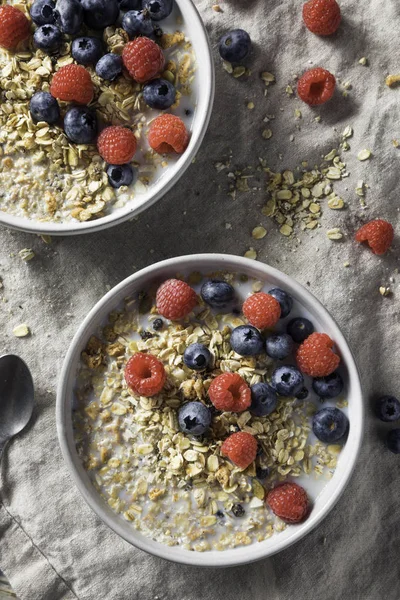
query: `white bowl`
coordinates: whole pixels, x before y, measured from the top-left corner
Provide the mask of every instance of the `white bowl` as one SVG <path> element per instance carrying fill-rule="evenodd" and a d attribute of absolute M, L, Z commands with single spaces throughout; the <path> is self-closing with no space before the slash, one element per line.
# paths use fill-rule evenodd
<path fill-rule="evenodd" d="M 109 214 L 96 220 L 81 223 L 72 221 L 63 223 L 45 222 L 12 215 L 0 210 L 0 223 L 15 229 L 35 233 L 57 235 L 76 235 L 103 230 L 123 222 L 135 216 L 156 202 L 175 185 L 191 163 L 199 149 L 207 129 L 211 115 L 214 97 L 215 83 L 214 67 L 209 39 L 204 25 L 196 8 L 191 0 L 174 0 L 177 6 L 174 10 L 181 13 L 184 24 L 184 29 L 192 43 L 196 57 L 197 65 L 194 98 L 196 103 L 191 130 L 191 138 L 187 149 L 174 163 L 169 166 L 146 192 L 127 202 L 123 208 L 115 209 Z"/>
<path fill-rule="evenodd" d="M 362 439 L 363 421 L 362 393 L 358 371 L 351 351 L 340 329 L 328 312 L 311 293 L 294 280 L 274 268 L 255 261 L 230 255 L 216 254 L 203 254 L 175 258 L 156 263 L 127 278 L 105 295 L 88 314 L 75 336 L 66 355 L 60 378 L 57 397 L 57 429 L 62 452 L 79 490 L 88 504 L 107 525 L 128 542 L 150 553 L 175 562 L 200 566 L 230 566 L 259 560 L 283 550 L 304 536 L 321 522 L 338 500 L 349 480 L 356 462 Z M 310 314 L 317 329 L 326 332 L 334 341 L 342 357 L 345 368 L 347 395 L 349 401 L 348 412 L 350 423 L 349 436 L 342 450 L 333 476 L 316 498 L 309 518 L 302 524 L 291 526 L 267 539 L 249 546 L 221 551 L 195 552 L 176 547 L 169 547 L 145 537 L 110 509 L 93 486 L 76 452 L 72 424 L 73 391 L 81 353 L 91 335 L 95 333 L 110 312 L 116 308 L 124 298 L 145 289 L 151 284 L 174 276 L 178 273 L 188 274 L 194 271 L 209 272 L 222 270 L 242 273 L 286 290 L 296 300 L 304 314 Z"/>

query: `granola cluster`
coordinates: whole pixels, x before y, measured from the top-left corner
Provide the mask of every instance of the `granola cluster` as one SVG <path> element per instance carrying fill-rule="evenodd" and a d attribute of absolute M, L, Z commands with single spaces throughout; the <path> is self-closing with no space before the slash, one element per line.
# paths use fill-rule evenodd
<path fill-rule="evenodd" d="M 268 379 L 274 365 L 269 357 L 241 357 L 231 349 L 229 341 L 231 329 L 245 322 L 233 314 L 216 314 L 200 303 L 200 309 L 180 324 L 167 322 L 161 331 L 154 331 L 151 325 L 158 316 L 150 294 L 127 299 L 120 311 L 111 314 L 107 324 L 98 335 L 91 338 L 84 352 L 76 389 L 77 405 L 74 422 L 77 450 L 95 486 L 111 507 L 144 534 L 169 545 L 179 545 L 191 550 L 225 549 L 260 541 L 283 529 L 286 525 L 272 514 L 264 502 L 266 491 L 288 477 L 331 477 L 341 447 L 309 442 L 310 417 L 316 410 L 314 403 L 281 397 L 275 412 L 265 417 L 257 417 L 246 411 L 240 414 L 214 412 L 210 433 L 199 438 L 182 434 L 178 425 L 178 410 L 187 400 L 197 400 L 211 407 L 207 394 L 212 378 L 224 372 L 237 372 L 251 385 Z M 168 378 L 163 392 L 152 398 L 138 396 L 127 387 L 124 378 L 124 367 L 129 357 L 137 351 L 149 352 L 163 362 Z M 240 430 L 256 436 L 261 451 L 254 462 L 244 471 L 221 455 L 220 448 L 225 437 Z M 213 358 L 212 373 L 194 373 L 183 363 L 183 353 L 188 344 L 203 343 L 211 351 Z M 257 477 L 259 469 L 270 470 L 264 485 Z M 263 286 L 262 282 L 252 281 L 252 291 L 259 291 Z M 238 519 L 238 504 L 244 511 Z M 231 282 L 234 276 L 224 274 Z M 238 278 L 244 286 L 246 278 Z"/>

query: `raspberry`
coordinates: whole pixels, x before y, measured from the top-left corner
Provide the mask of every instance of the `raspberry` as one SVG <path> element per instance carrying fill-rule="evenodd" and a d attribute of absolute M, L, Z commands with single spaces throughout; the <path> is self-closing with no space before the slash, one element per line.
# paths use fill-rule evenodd
<path fill-rule="evenodd" d="M 257 452 L 257 441 L 254 436 L 246 432 L 238 432 L 229 436 L 224 442 L 221 447 L 221 454 L 228 457 L 233 463 L 242 469 L 246 468 L 255 460 Z"/>
<path fill-rule="evenodd" d="M 15 49 L 19 43 L 26 39 L 30 35 L 31 26 L 30 22 L 23 12 L 13 6 L 7 4 L 0 7 L 0 46 L 8 50 Z"/>
<path fill-rule="evenodd" d="M 341 22 L 341 13 L 340 8 L 336 0 L 310 0 L 303 5 L 303 19 L 306 26 L 311 32 L 321 36 L 329 36 L 336 32 Z"/>
<path fill-rule="evenodd" d="M 153 355 L 138 352 L 129 359 L 125 368 L 125 379 L 128 387 L 141 396 L 150 397 L 159 393 L 163 387 L 166 380 L 166 373 L 163 364 Z"/>
<path fill-rule="evenodd" d="M 281 315 L 281 308 L 279 303 L 272 295 L 262 292 L 258 292 L 248 297 L 243 304 L 243 312 L 250 324 L 260 329 L 269 328 L 273 327 L 278 321 Z"/>
<path fill-rule="evenodd" d="M 310 105 L 320 105 L 330 100 L 334 93 L 336 81 L 334 76 L 328 71 L 322 68 L 319 67 L 306 71 L 299 80 L 297 89 L 299 97 L 306 103 Z"/>
<path fill-rule="evenodd" d="M 163 69 L 165 62 L 164 56 L 160 47 L 153 41 L 146 37 L 139 37 L 134 40 L 127 43 L 123 50 L 122 57 L 124 65 L 133 79 L 140 83 L 144 83 L 149 81 L 159 75 Z"/>
<path fill-rule="evenodd" d="M 243 378 L 239 375 L 235 373 L 223 373 L 215 378 L 212 382 L 208 390 L 209 398 L 217 410 L 237 412 L 241 412 L 247 409 L 251 403 L 251 392 L 249 387 Z"/>
<path fill-rule="evenodd" d="M 275 515 L 286 522 L 292 524 L 302 522 L 308 515 L 310 510 L 310 506 L 307 494 L 302 487 L 295 483 L 290 482 L 286 482 L 278 485 L 268 493 L 266 501 Z"/>
<path fill-rule="evenodd" d="M 99 136 L 97 142 L 98 151 L 102 158 L 108 163 L 114 165 L 121 165 L 129 163 L 132 159 L 137 149 L 137 141 L 135 136 L 131 130 L 125 127 L 119 126 L 111 126 L 104 129 Z"/>
<path fill-rule="evenodd" d="M 195 291 L 188 284 L 183 281 L 175 279 L 170 279 L 166 281 L 158 288 L 156 296 L 156 304 L 158 312 L 167 319 L 174 320 L 182 319 L 190 313 L 197 304 L 197 296 Z"/>
<path fill-rule="evenodd" d="M 188 144 L 189 136 L 184 123 L 179 117 L 171 114 L 162 114 L 153 121 L 150 126 L 148 136 L 148 140 L 151 148 L 160 154 L 171 153 L 175 152 L 179 154 L 183 153 Z"/>
<path fill-rule="evenodd" d="M 90 103 L 93 98 L 94 93 L 94 89 L 90 74 L 82 65 L 70 64 L 59 69 L 53 77 L 50 88 L 50 92 L 52 96 L 60 100 L 70 102 L 75 102 L 79 104 L 86 105 Z"/>
<path fill-rule="evenodd" d="M 303 373 L 312 377 L 326 377 L 336 370 L 340 362 L 340 358 L 332 349 L 334 342 L 327 334 L 321 333 L 313 333 L 298 347 L 296 358 L 298 366 Z"/>
<path fill-rule="evenodd" d="M 382 219 L 378 219 L 369 222 L 363 226 L 356 232 L 355 239 L 358 242 L 367 242 L 373 253 L 377 255 L 383 255 L 389 248 L 393 240 L 394 232 L 392 225 L 388 222 Z"/>

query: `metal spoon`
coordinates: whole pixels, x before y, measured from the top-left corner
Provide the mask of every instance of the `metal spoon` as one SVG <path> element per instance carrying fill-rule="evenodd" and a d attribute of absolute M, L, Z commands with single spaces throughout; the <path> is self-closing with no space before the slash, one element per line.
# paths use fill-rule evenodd
<path fill-rule="evenodd" d="M 0 462 L 2 456 L 3 450 L 10 439 L 24 429 L 31 417 L 34 404 L 34 387 L 32 377 L 28 367 L 22 359 L 14 355 L 5 355 L 0 357 Z"/>

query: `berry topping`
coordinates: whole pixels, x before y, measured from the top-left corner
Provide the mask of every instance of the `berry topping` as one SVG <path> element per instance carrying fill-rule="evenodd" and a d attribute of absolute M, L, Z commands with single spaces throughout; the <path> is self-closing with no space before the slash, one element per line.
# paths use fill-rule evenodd
<path fill-rule="evenodd" d="M 267 355 L 276 360 L 282 360 L 288 357 L 291 353 L 293 349 L 293 341 L 291 337 L 287 334 L 276 334 L 269 337 L 266 340 L 265 346 Z"/>
<path fill-rule="evenodd" d="M 203 371 L 210 365 L 212 358 L 211 354 L 207 347 L 200 343 L 193 343 L 186 348 L 183 355 L 183 360 L 185 365 L 189 368 L 196 371 Z"/>
<path fill-rule="evenodd" d="M 125 11 L 132 10 L 138 10 L 140 9 L 142 4 L 142 0 L 118 0 L 120 7 L 120 9 Z"/>
<path fill-rule="evenodd" d="M 128 361 L 125 368 L 125 379 L 128 387 L 136 393 L 142 396 L 149 397 L 156 395 L 162 390 L 166 380 L 166 373 L 163 365 L 154 355 L 138 352 L 131 357 Z"/>
<path fill-rule="evenodd" d="M 90 74 L 82 65 L 70 64 L 60 68 L 54 75 L 51 83 L 50 90 L 51 95 L 57 99 L 69 102 L 75 102 L 78 104 L 86 105 L 90 103 L 93 98 L 94 89 Z"/>
<path fill-rule="evenodd" d="M 0 6 L 0 46 L 8 50 L 12 50 L 16 48 L 18 44 L 29 37 L 31 26 L 30 22 L 23 12 L 15 7 L 8 4 Z"/>
<path fill-rule="evenodd" d="M 153 322 L 152 326 L 155 331 L 158 331 L 162 329 L 164 325 L 163 320 L 160 318 L 156 318 Z"/>
<path fill-rule="evenodd" d="M 176 279 L 170 279 L 166 281 L 158 288 L 156 298 L 156 304 L 159 314 L 170 320 L 178 320 L 184 318 L 193 310 L 197 303 L 197 296 L 195 291 L 186 282 Z"/>
<path fill-rule="evenodd" d="M 391 422 L 400 419 L 400 403 L 398 399 L 392 396 L 383 396 L 377 400 L 375 407 L 375 411 L 377 416 L 383 421 L 387 422 Z"/>
<path fill-rule="evenodd" d="M 104 129 L 99 136 L 97 142 L 97 146 L 100 156 L 108 163 L 114 165 L 122 165 L 130 162 L 135 154 L 137 147 L 137 141 L 133 132 L 128 128 L 120 126 L 111 126 Z"/>
<path fill-rule="evenodd" d="M 129 186 L 137 180 L 137 170 L 127 163 L 123 165 L 109 165 L 107 168 L 107 172 L 108 180 L 110 184 L 113 188 L 118 188 L 122 186 Z"/>
<path fill-rule="evenodd" d="M 300 392 L 304 385 L 304 377 L 296 367 L 289 365 L 285 365 L 278 368 L 272 373 L 271 380 L 271 385 L 279 395 L 287 397 L 294 396 Z"/>
<path fill-rule="evenodd" d="M 122 27 L 127 33 L 131 39 L 135 37 L 140 35 L 150 37 L 154 35 L 154 25 L 152 20 L 148 11 L 135 10 L 131 10 L 124 15 L 122 22 Z"/>
<path fill-rule="evenodd" d="M 56 23 L 64 33 L 71 35 L 78 33 L 83 23 L 83 11 L 81 3 L 79 0 L 57 0 L 55 13 Z"/>
<path fill-rule="evenodd" d="M 387 447 L 390 451 L 396 454 L 400 454 L 400 429 L 394 429 L 390 431 L 389 431 L 387 435 L 386 441 Z"/>
<path fill-rule="evenodd" d="M 182 406 L 178 414 L 178 421 L 180 430 L 184 433 L 197 436 L 202 435 L 209 429 L 211 422 L 211 412 L 207 407 L 200 402 L 196 401 L 197 402 L 190 402 Z"/>
<path fill-rule="evenodd" d="M 260 332 L 254 327 L 250 325 L 243 325 L 235 328 L 231 333 L 230 342 L 232 349 L 238 354 L 242 356 L 254 356 L 262 353 L 264 349 L 264 341 Z"/>
<path fill-rule="evenodd" d="M 212 279 L 206 282 L 202 285 L 201 292 L 202 299 L 210 306 L 217 309 L 224 308 L 233 301 L 235 295 L 235 291 L 232 285 L 224 281 Z"/>
<path fill-rule="evenodd" d="M 149 13 L 152 20 L 157 21 L 163 20 L 171 14 L 173 7 L 173 0 L 143 0 L 143 9 L 146 9 Z"/>
<path fill-rule="evenodd" d="M 35 0 L 32 5 L 30 11 L 30 15 L 32 20 L 35 24 L 39 26 L 47 24 L 55 24 L 55 2 L 52 0 Z"/>
<path fill-rule="evenodd" d="M 307 494 L 303 488 L 295 483 L 287 482 L 278 485 L 268 493 L 266 501 L 275 515 L 284 521 L 290 524 L 300 523 L 308 516 L 310 508 Z"/>
<path fill-rule="evenodd" d="M 253 415 L 261 417 L 268 415 L 275 411 L 277 404 L 277 396 L 275 390 L 267 383 L 260 382 L 251 386 L 251 405 L 249 410 Z"/>
<path fill-rule="evenodd" d="M 147 37 L 140 37 L 127 43 L 123 50 L 122 56 L 124 65 L 133 79 L 140 83 L 144 83 L 156 77 L 163 69 L 165 61 L 163 53 L 160 47 L 153 41 Z"/>
<path fill-rule="evenodd" d="M 72 41 L 71 51 L 73 58 L 80 64 L 85 65 L 96 64 L 103 54 L 104 50 L 103 42 L 99 38 L 91 37 L 79 37 Z"/>
<path fill-rule="evenodd" d="M 237 63 L 244 59 L 250 51 L 251 47 L 251 40 L 249 34 L 242 29 L 237 29 L 229 32 L 222 36 L 219 43 L 219 52 L 222 59 L 231 63 Z"/>
<path fill-rule="evenodd" d="M 340 357 L 332 350 L 334 343 L 328 335 L 323 333 L 312 333 L 301 345 L 297 351 L 296 358 L 298 366 L 303 373 L 312 377 L 326 377 L 335 371 L 339 365 L 340 361 Z"/>
<path fill-rule="evenodd" d="M 303 400 L 307 398 L 309 394 L 308 388 L 304 387 L 294 396 L 299 400 Z"/>
<path fill-rule="evenodd" d="M 35 122 L 44 121 L 50 124 L 54 124 L 59 120 L 60 114 L 60 109 L 57 100 L 47 92 L 37 92 L 31 98 L 29 107 L 32 118 Z"/>
<path fill-rule="evenodd" d="M 278 321 L 281 315 L 281 310 L 279 302 L 272 296 L 263 292 L 258 292 L 248 297 L 243 304 L 243 313 L 250 323 L 254 326 L 260 329 L 269 328 L 273 327 Z"/>
<path fill-rule="evenodd" d="M 344 386 L 342 378 L 338 372 L 334 372 L 329 375 L 325 377 L 317 378 L 313 379 L 312 387 L 315 393 L 319 395 L 323 399 L 331 399 L 337 397 L 342 391 Z"/>
<path fill-rule="evenodd" d="M 154 151 L 160 154 L 172 153 L 175 152 L 179 154 L 184 153 L 189 141 L 189 136 L 184 123 L 179 117 L 171 114 L 162 114 L 153 121 L 150 126 L 148 136 L 148 140 L 151 147 Z"/>
<path fill-rule="evenodd" d="M 240 503 L 236 503 L 232 505 L 232 511 L 233 515 L 237 518 L 240 518 L 244 516 L 245 514 L 245 510 L 241 504 Z"/>
<path fill-rule="evenodd" d="M 121 56 L 113 53 L 108 53 L 99 59 L 96 65 L 95 69 L 98 76 L 105 80 L 112 81 L 118 77 L 122 72 L 123 66 L 123 62 Z"/>
<path fill-rule="evenodd" d="M 310 0 L 303 5 L 303 19 L 306 26 L 311 32 L 321 36 L 329 36 L 336 32 L 341 22 L 341 13 L 340 8 L 336 0 Z"/>
<path fill-rule="evenodd" d="M 54 51 L 60 48 L 63 40 L 62 34 L 59 28 L 55 25 L 51 24 L 47 24 L 39 27 L 36 30 L 33 37 L 34 44 L 36 47 L 48 52 Z"/>
<path fill-rule="evenodd" d="M 263 481 L 267 479 L 270 473 L 270 469 L 267 467 L 256 466 L 256 477 L 261 481 Z"/>
<path fill-rule="evenodd" d="M 310 105 L 321 105 L 331 99 L 334 93 L 336 81 L 334 76 L 328 71 L 322 68 L 318 67 L 306 71 L 299 80 L 297 88 L 299 97 L 306 103 Z"/>
<path fill-rule="evenodd" d="M 77 144 L 90 144 L 95 142 L 97 136 L 98 126 L 95 112 L 86 107 L 73 106 L 69 109 L 65 115 L 64 120 L 64 129 L 66 134 L 70 141 Z"/>
<path fill-rule="evenodd" d="M 120 8 L 117 0 L 81 0 L 81 3 L 84 10 L 84 21 L 89 28 L 97 30 L 104 29 L 114 24 L 119 16 Z"/>
<path fill-rule="evenodd" d="M 274 288 L 269 291 L 269 295 L 273 296 L 279 303 L 281 308 L 281 314 L 280 318 L 282 319 L 288 316 L 292 309 L 293 305 L 293 299 L 288 293 L 283 290 L 279 288 Z"/>
<path fill-rule="evenodd" d="M 334 407 L 326 407 L 315 413 L 312 424 L 312 428 L 315 435 L 319 440 L 325 443 L 330 444 L 337 442 L 347 433 L 349 426 L 348 418 L 342 411 Z"/>
<path fill-rule="evenodd" d="M 174 104 L 176 97 L 176 90 L 172 83 L 163 79 L 155 79 L 144 86 L 143 91 L 143 99 L 150 108 L 161 110 L 167 109 Z"/>
<path fill-rule="evenodd" d="M 299 343 L 303 342 L 306 338 L 314 332 L 314 327 L 312 323 L 308 319 L 299 317 L 288 322 L 287 329 L 287 333 L 293 338 L 294 342 Z"/>
<path fill-rule="evenodd" d="M 361 227 L 356 233 L 355 240 L 360 243 L 367 242 L 373 253 L 377 255 L 385 254 L 393 242 L 394 232 L 392 225 L 388 222 L 382 219 L 378 219 L 369 222 Z"/>
<path fill-rule="evenodd" d="M 257 452 L 257 441 L 254 436 L 246 432 L 238 432 L 229 436 L 224 442 L 221 447 L 221 454 L 228 457 L 234 464 L 242 469 L 246 468 L 255 460 Z"/>
<path fill-rule="evenodd" d="M 215 377 L 210 386 L 208 392 L 210 400 L 217 410 L 233 412 L 241 412 L 247 409 L 251 403 L 251 392 L 249 387 L 243 378 L 238 373 L 224 373 Z"/>

